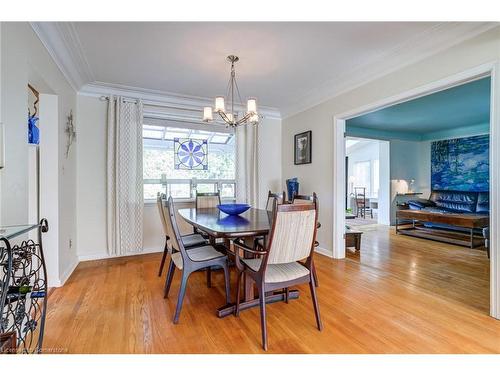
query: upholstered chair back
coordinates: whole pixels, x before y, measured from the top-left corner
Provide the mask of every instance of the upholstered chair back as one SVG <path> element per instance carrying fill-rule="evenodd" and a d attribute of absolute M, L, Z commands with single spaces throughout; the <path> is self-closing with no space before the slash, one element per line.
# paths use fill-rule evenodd
<path fill-rule="evenodd" d="M 295 262 L 309 257 L 314 244 L 316 231 L 317 219 L 317 211 L 314 203 L 309 202 L 309 204 L 291 205 L 281 205 L 277 206 L 274 218 L 273 227 L 271 232 L 267 262 L 269 264 L 278 264 Z"/>
<path fill-rule="evenodd" d="M 197 193 L 196 198 L 196 209 L 211 208 L 216 208 L 221 202 L 220 197 L 220 193 L 218 192 L 216 193 Z"/>
<path fill-rule="evenodd" d="M 312 202 L 311 200 L 301 199 L 294 199 L 293 202 L 293 204 L 306 205 L 311 204 Z"/>
<path fill-rule="evenodd" d="M 157 198 L 157 206 L 162 225 L 162 228 L 165 236 L 171 237 L 170 233 L 168 233 L 168 229 L 165 217 L 164 210 L 164 203 L 166 203 L 165 195 L 163 194 L 158 193 Z"/>
<path fill-rule="evenodd" d="M 319 201 L 316 193 L 314 192 L 313 191 L 312 195 L 295 195 L 292 201 L 292 204 L 303 205 L 308 205 L 312 203 L 315 204 L 318 214 L 319 216 Z"/>
<path fill-rule="evenodd" d="M 278 193 L 272 193 L 270 190 L 268 193 L 268 197 L 266 205 L 266 210 L 269 211 L 273 211 L 275 203 L 276 204 L 280 205 L 284 203 L 285 195 L 285 191 Z M 275 202 L 276 199 L 276 203 Z"/>
<path fill-rule="evenodd" d="M 180 244 L 180 236 L 178 232 L 175 215 L 175 210 L 173 204 L 173 200 L 170 196 L 168 200 L 162 199 L 162 206 L 164 214 L 166 227 L 170 243 L 169 249 L 169 253 L 172 253 L 172 249 L 175 249 L 180 252 L 182 244 Z"/>

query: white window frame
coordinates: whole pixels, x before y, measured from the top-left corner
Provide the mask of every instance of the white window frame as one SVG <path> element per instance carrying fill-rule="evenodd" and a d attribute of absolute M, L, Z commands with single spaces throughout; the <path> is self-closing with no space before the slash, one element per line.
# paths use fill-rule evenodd
<path fill-rule="evenodd" d="M 200 179 L 196 178 L 188 179 L 169 179 L 163 178 L 161 179 L 144 179 L 143 182 L 144 185 L 151 184 L 162 184 L 166 195 L 168 190 L 168 185 L 179 184 L 189 184 L 190 188 L 189 189 L 190 193 L 190 197 L 180 197 L 174 198 L 174 201 L 181 202 L 191 202 L 195 200 L 196 184 L 213 184 L 217 186 L 217 191 L 222 191 L 222 184 L 232 184 L 235 186 L 234 191 L 234 196 L 230 197 L 221 195 L 222 200 L 236 200 L 236 179 Z M 145 203 L 152 203 L 156 201 L 153 199 L 144 199 Z"/>
<path fill-rule="evenodd" d="M 174 202 L 191 202 L 195 201 L 196 184 L 216 184 L 217 190 L 222 192 L 222 184 L 234 184 L 234 196 L 230 197 L 221 195 L 221 200 L 228 201 L 236 201 L 236 190 L 237 188 L 236 179 L 202 179 L 198 178 L 184 179 L 168 179 L 163 174 L 161 179 L 143 179 L 143 185 L 154 184 L 159 184 L 163 185 L 163 192 L 167 194 L 169 185 L 174 184 L 189 184 L 190 196 L 174 198 Z M 209 125 L 192 123 L 188 122 L 184 124 L 167 120 L 145 117 L 142 125 L 164 126 L 164 135 L 168 126 L 171 127 L 190 129 L 189 135 L 195 130 L 200 130 L 209 131 L 215 133 L 231 133 L 234 138 L 234 133 L 219 125 Z M 144 204 L 151 204 L 156 203 L 156 199 L 150 198 L 152 199 L 144 199 Z M 159 140 L 156 138 L 142 137 L 145 139 Z M 212 142 L 216 144 L 226 144 L 229 140 L 229 139 L 224 143 Z M 208 142 L 211 143 L 210 140 L 215 134 L 209 138 Z"/>

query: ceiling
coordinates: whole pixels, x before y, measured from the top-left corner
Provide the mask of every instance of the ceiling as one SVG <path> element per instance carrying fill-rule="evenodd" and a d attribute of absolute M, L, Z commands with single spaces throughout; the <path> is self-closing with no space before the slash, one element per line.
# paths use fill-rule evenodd
<path fill-rule="evenodd" d="M 218 22 L 88 22 L 50 23 L 32 23 L 33 28 L 75 88 L 80 90 L 89 84 L 132 87 L 191 96 L 210 98 L 225 93 L 230 68 L 225 59 L 230 53 L 240 56 L 236 71 L 242 97 L 256 96 L 261 105 L 276 108 L 286 115 L 316 104 L 370 78 L 422 58 L 498 25 L 494 23 L 466 22 L 322 22 L 240 22 L 236 23 Z"/>
<path fill-rule="evenodd" d="M 490 113 L 490 76 L 477 80 L 392 106 L 351 119 L 346 122 L 347 127 L 353 127 L 376 130 L 403 132 L 415 135 L 424 135 L 430 132 L 440 131 L 480 124 L 489 123 Z"/>

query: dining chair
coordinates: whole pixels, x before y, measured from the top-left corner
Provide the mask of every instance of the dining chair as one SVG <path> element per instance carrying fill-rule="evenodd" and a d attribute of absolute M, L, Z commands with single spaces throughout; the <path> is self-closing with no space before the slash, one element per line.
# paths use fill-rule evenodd
<path fill-rule="evenodd" d="M 294 194 L 291 201 L 292 204 L 309 204 L 312 202 L 314 202 L 314 192 L 313 195 L 304 195 Z"/>
<path fill-rule="evenodd" d="M 205 208 L 215 208 L 218 206 L 217 205 L 221 204 L 220 193 L 218 190 L 217 192 L 213 193 L 202 193 L 196 192 L 196 209 Z"/>
<path fill-rule="evenodd" d="M 157 205 L 160 218 L 162 223 L 162 227 L 165 237 L 165 243 L 162 257 L 159 269 L 158 276 L 161 277 L 164 266 L 168 252 L 168 242 L 172 235 L 168 232 L 168 228 L 164 212 L 162 199 L 163 200 L 167 199 L 165 194 L 157 193 Z M 207 241 L 202 235 L 195 233 L 187 235 L 181 236 L 182 242 L 186 248 L 194 247 L 207 244 Z"/>
<path fill-rule="evenodd" d="M 371 218 L 373 219 L 373 210 L 369 204 L 367 204 L 366 192 L 366 188 L 364 187 L 354 187 L 355 200 L 356 204 L 356 217 L 359 217 L 366 218 L 366 213 L 368 212 L 369 213 Z"/>
<path fill-rule="evenodd" d="M 270 189 L 268 192 L 268 196 L 266 204 L 266 211 L 274 213 L 275 208 L 279 204 L 284 204 L 286 199 L 286 195 L 285 191 L 277 193 L 273 193 Z M 260 246 L 261 247 L 265 246 L 264 245 L 265 237 L 256 237 L 255 240 L 254 245 L 256 248 Z"/>
<path fill-rule="evenodd" d="M 318 214 L 319 216 L 319 201 L 315 192 L 314 194 L 314 191 L 312 195 L 304 195 L 294 194 L 292 201 L 292 204 L 310 204 L 311 202 L 315 204 Z M 317 275 L 316 269 L 314 263 L 312 266 L 313 271 L 313 275 L 316 287 L 319 287 L 319 281 Z M 315 247 L 319 247 L 319 242 L 315 239 L 314 246 Z M 318 229 L 322 226 L 321 225 L 318 221 L 317 225 Z"/>
<path fill-rule="evenodd" d="M 173 320 L 174 324 L 178 323 L 186 290 L 188 279 L 191 273 L 203 269 L 209 269 L 212 267 L 219 267 L 224 270 L 226 303 L 230 304 L 230 279 L 228 261 L 228 256 L 218 251 L 211 245 L 205 245 L 188 249 L 184 246 L 179 231 L 174 211 L 173 200 L 170 196 L 166 204 L 162 203 L 166 224 L 168 228 L 168 232 L 171 233 L 169 252 L 171 257 L 165 284 L 164 294 L 164 298 L 168 297 L 174 273 L 176 268 L 182 271 L 181 282 L 176 309 Z"/>
<path fill-rule="evenodd" d="M 196 200 L 195 205 L 196 209 L 213 208 L 217 208 L 217 205 L 221 204 L 220 191 L 210 193 L 202 193 L 196 192 Z M 211 243 L 215 243 L 215 239 L 210 237 L 207 233 L 197 228 L 194 228 L 195 233 L 199 233 L 204 237 L 209 239 Z M 211 282 L 211 269 L 207 269 L 207 284 L 210 288 Z"/>
<path fill-rule="evenodd" d="M 274 193 L 270 190 L 268 192 L 268 196 L 266 204 L 266 211 L 271 211 L 274 209 L 275 201 L 274 201 L 276 198 L 277 204 L 284 204 L 286 199 L 286 195 L 285 191 Z"/>
<path fill-rule="evenodd" d="M 262 339 L 263 349 L 267 350 L 268 346 L 266 316 L 266 292 L 282 289 L 286 289 L 285 300 L 288 304 L 288 287 L 304 283 L 309 283 L 318 330 L 323 330 L 312 272 L 313 247 L 317 230 L 317 209 L 314 203 L 297 205 L 287 204 L 277 206 L 274 215 L 270 238 L 265 249 L 259 250 L 252 249 L 240 239 L 234 240 L 235 250 L 235 261 L 238 272 L 236 305 L 235 310 L 235 316 L 239 316 L 240 308 L 240 293 L 242 276 L 245 275 L 254 280 L 258 289 L 261 321 Z M 246 252 L 260 256 L 260 258 L 240 258 L 240 249 Z M 305 258 L 307 259 L 305 263 L 298 262 Z"/>

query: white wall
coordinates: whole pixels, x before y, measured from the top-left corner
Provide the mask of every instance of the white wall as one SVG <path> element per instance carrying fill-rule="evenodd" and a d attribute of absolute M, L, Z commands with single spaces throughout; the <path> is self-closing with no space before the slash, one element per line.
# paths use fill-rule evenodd
<path fill-rule="evenodd" d="M 59 223 L 59 199 L 58 168 L 53 168 L 59 164 L 58 159 L 59 156 L 57 144 L 58 136 L 58 99 L 57 95 L 47 94 L 40 94 L 40 101 L 39 121 L 40 127 L 43 131 L 40 141 L 40 196 L 44 198 L 41 199 L 40 206 L 41 217 L 46 218 L 49 224 L 49 230 L 43 237 L 46 264 L 49 280 L 59 280 L 59 270 L 60 254 L 56 251 L 59 247 L 59 234 L 60 230 Z"/>
<path fill-rule="evenodd" d="M 107 257 L 106 230 L 106 130 L 107 102 L 92 96 L 78 95 L 78 139 L 77 172 L 77 243 L 79 260 L 97 259 Z M 259 198 L 261 207 L 265 207 L 268 190 L 278 191 L 281 186 L 281 124 L 280 120 L 264 119 L 259 126 L 259 175 L 260 183 Z M 157 211 L 156 204 L 146 204 L 144 210 L 144 251 L 163 251 L 164 237 Z M 190 227 L 186 226 L 180 231 L 186 233 L 190 232 Z M 175 204 L 179 208 L 191 205 Z"/>
<path fill-rule="evenodd" d="M 1 183 L 1 221 L 3 225 L 24 223 L 28 221 L 29 203 L 29 188 L 27 131 L 26 127 L 28 98 L 27 84 L 30 83 L 42 93 L 57 95 L 58 107 L 58 135 L 53 146 L 58 150 L 58 164 L 50 166 L 56 170 L 58 177 L 59 228 L 58 248 L 45 251 L 56 251 L 58 255 L 58 280 L 49 280 L 49 284 L 57 285 L 63 282 L 76 264 L 76 248 L 69 248 L 69 243 L 76 235 L 75 161 L 74 148 L 66 160 L 64 153 L 66 138 L 64 130 L 66 124 L 66 117 L 76 105 L 76 94 L 56 65 L 28 23 L 2 22 L 1 27 L 1 83 L 2 89 L 1 106 L 2 121 L 5 127 L 6 139 L 6 166 L 0 173 Z M 41 138 L 45 135 L 41 124 Z M 45 212 L 41 212 L 42 218 Z"/>
<path fill-rule="evenodd" d="M 390 225 L 391 200 L 390 193 L 390 142 L 384 141 L 379 141 L 379 167 L 380 165 L 379 176 L 380 183 L 379 192 L 379 198 L 378 203 L 379 207 L 378 216 L 378 224 Z"/>
<path fill-rule="evenodd" d="M 93 253 L 96 257 L 100 254 L 105 254 L 107 245 L 106 232 L 106 139 L 107 102 L 101 101 L 96 98 L 78 95 L 77 100 L 78 123 L 77 174 L 77 248 L 79 257 L 92 258 Z"/>
<path fill-rule="evenodd" d="M 264 119 L 259 125 L 259 145 L 258 150 L 259 154 L 258 159 L 259 166 L 258 170 L 259 180 L 259 207 L 265 209 L 267 201 L 268 191 L 278 192 L 283 190 L 282 183 L 282 170 L 281 159 L 282 155 L 281 150 L 282 145 L 281 143 L 282 131 L 281 120 L 273 119 Z"/>
<path fill-rule="evenodd" d="M 294 176 L 298 177 L 301 184 L 301 192 L 314 191 L 318 193 L 321 204 L 319 219 L 323 227 L 318 231 L 318 238 L 321 247 L 325 248 L 332 255 L 333 217 L 333 153 L 334 136 L 333 129 L 333 119 L 335 115 L 339 115 L 376 102 L 381 100 L 459 73 L 471 68 L 500 59 L 500 28 L 496 28 L 479 36 L 459 44 L 417 63 L 413 64 L 340 95 L 314 107 L 284 119 L 282 126 L 282 158 L 283 166 L 282 171 L 283 179 Z M 313 136 L 312 164 L 295 166 L 293 162 L 293 135 L 308 130 L 312 130 Z"/>

